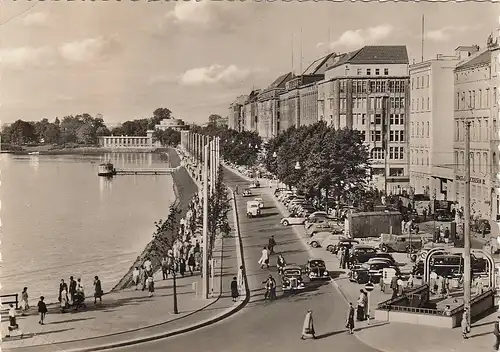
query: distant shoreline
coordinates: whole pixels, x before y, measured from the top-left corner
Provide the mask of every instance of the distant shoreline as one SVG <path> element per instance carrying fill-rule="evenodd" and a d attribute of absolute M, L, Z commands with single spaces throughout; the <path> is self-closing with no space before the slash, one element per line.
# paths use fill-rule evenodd
<path fill-rule="evenodd" d="M 64 148 L 51 148 L 49 149 L 41 147 L 27 147 L 20 150 L 11 150 L 2 148 L 1 153 L 3 154 L 26 155 L 30 155 L 30 153 L 40 153 L 36 155 L 98 155 L 106 153 L 153 153 L 158 152 L 164 150 L 163 148 L 144 148 L 140 149 L 136 148 L 123 148 L 117 149 L 98 147 L 86 147 Z"/>

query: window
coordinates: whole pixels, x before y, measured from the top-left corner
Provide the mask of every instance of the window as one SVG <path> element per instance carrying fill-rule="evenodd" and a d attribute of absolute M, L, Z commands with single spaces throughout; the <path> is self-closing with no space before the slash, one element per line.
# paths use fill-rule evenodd
<path fill-rule="evenodd" d="M 381 141 L 381 131 L 375 131 L 375 141 Z"/>
<path fill-rule="evenodd" d="M 411 110 L 414 111 L 414 99 L 412 99 L 411 106 Z"/>
<path fill-rule="evenodd" d="M 486 101 L 486 106 L 484 107 L 489 108 L 489 88 L 487 88 L 486 91 L 485 95 Z"/>
<path fill-rule="evenodd" d="M 472 92 L 473 97 L 472 98 L 472 102 L 471 107 L 475 107 L 476 105 L 476 93 L 474 89 Z"/>
<path fill-rule="evenodd" d="M 381 109 L 382 107 L 382 98 L 376 98 L 376 107 L 377 109 Z"/>
<path fill-rule="evenodd" d="M 427 87 L 429 87 L 430 76 L 428 74 L 427 77 Z"/>
<path fill-rule="evenodd" d="M 455 107 L 456 105 L 456 110 L 459 110 L 460 106 L 459 101 L 460 103 L 460 94 L 461 93 L 457 92 L 456 102 Z"/>
<path fill-rule="evenodd" d="M 371 75 L 371 69 L 367 68 L 369 69 L 366 69 L 366 75 L 369 76 Z"/>
<path fill-rule="evenodd" d="M 400 99 L 400 108 L 405 108 L 405 99 L 406 98 L 402 97 Z"/>
<path fill-rule="evenodd" d="M 389 150 L 389 159 L 395 159 L 394 154 L 395 156 L 394 151 L 395 148 L 394 147 L 390 147 Z"/>
<path fill-rule="evenodd" d="M 423 112 L 424 108 L 424 98 L 422 98 L 421 101 L 421 109 Z"/>
<path fill-rule="evenodd" d="M 431 123 L 427 122 L 427 137 L 429 137 L 430 133 L 430 124 Z"/>
<path fill-rule="evenodd" d="M 402 168 L 390 168 L 389 172 L 389 176 L 392 177 L 400 177 L 404 176 L 404 169 Z"/>
<path fill-rule="evenodd" d="M 366 139 L 366 131 L 361 131 L 361 137 L 362 141 L 365 141 Z"/>
<path fill-rule="evenodd" d="M 417 77 L 416 89 L 419 89 L 420 85 L 420 77 Z"/>
<path fill-rule="evenodd" d="M 427 101 L 427 111 L 431 110 L 430 109 L 430 99 L 428 96 Z"/>
<path fill-rule="evenodd" d="M 405 115 L 403 114 L 399 114 L 399 119 L 400 123 L 398 124 L 403 125 L 404 125 L 404 119 Z"/>
<path fill-rule="evenodd" d="M 389 137 L 389 141 L 392 142 L 396 141 L 395 140 L 395 136 L 394 135 L 395 131 L 390 131 Z"/>
<path fill-rule="evenodd" d="M 358 68 L 357 71 L 357 75 L 360 76 L 362 75 L 362 69 Z"/>
<path fill-rule="evenodd" d="M 380 75 L 380 69 L 376 68 L 375 71 L 375 75 L 378 75 L 376 76 Z"/>
<path fill-rule="evenodd" d="M 425 134 L 424 131 L 424 124 L 422 121 L 421 128 L 421 135 L 423 138 Z"/>
<path fill-rule="evenodd" d="M 388 68 L 384 68 L 384 75 L 387 76 L 389 75 L 389 69 Z"/>
<path fill-rule="evenodd" d="M 390 119 L 389 117 L 390 125 L 391 125 L 395 124 L 394 115 L 395 114 L 390 114 Z"/>
<path fill-rule="evenodd" d="M 371 151 L 371 158 L 377 160 L 384 159 L 384 150 L 381 148 L 373 148 Z"/>
<path fill-rule="evenodd" d="M 479 89 L 478 94 L 478 107 L 481 108 L 482 108 L 482 89 Z"/>
<path fill-rule="evenodd" d="M 414 90 L 414 83 L 415 79 L 413 77 L 411 80 L 411 90 Z"/>
<path fill-rule="evenodd" d="M 419 127 L 419 122 L 417 122 L 416 125 L 416 137 L 419 137 L 420 128 Z"/>
<path fill-rule="evenodd" d="M 414 137 L 415 136 L 414 131 L 414 122 L 411 122 L 411 137 Z"/>
<path fill-rule="evenodd" d="M 399 140 L 400 142 L 404 142 L 405 140 L 405 131 L 400 130 L 399 133 Z"/>
<path fill-rule="evenodd" d="M 362 125 L 365 125 L 366 123 L 366 114 L 362 114 L 362 120 L 361 121 Z"/>
<path fill-rule="evenodd" d="M 479 120 L 478 123 L 478 141 L 481 141 L 482 139 L 482 127 L 481 120 Z"/>
<path fill-rule="evenodd" d="M 496 106 L 497 104 L 497 87 L 494 87 L 493 90 L 493 106 Z"/>
<path fill-rule="evenodd" d="M 375 124 L 378 125 L 382 124 L 381 114 L 376 114 L 375 119 Z"/>

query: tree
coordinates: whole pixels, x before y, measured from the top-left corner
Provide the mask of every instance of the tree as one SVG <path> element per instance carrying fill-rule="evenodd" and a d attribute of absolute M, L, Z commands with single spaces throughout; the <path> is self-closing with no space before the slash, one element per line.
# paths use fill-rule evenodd
<path fill-rule="evenodd" d="M 29 122 L 25 121 L 19 119 L 12 124 L 9 129 L 10 135 L 10 142 L 13 144 L 21 145 L 29 143 L 34 143 L 37 139 L 35 132 L 34 124 Z"/>
<path fill-rule="evenodd" d="M 105 126 L 101 126 L 96 129 L 96 136 L 100 137 L 101 136 L 110 136 L 111 134 L 110 130 Z"/>
<path fill-rule="evenodd" d="M 85 123 L 78 127 L 78 128 L 76 132 L 76 135 L 78 143 L 81 143 L 87 145 L 94 144 L 96 139 L 96 138 L 92 125 L 88 123 Z"/>
<path fill-rule="evenodd" d="M 58 143 L 58 142 L 60 138 L 60 130 L 58 126 L 54 123 L 49 123 L 45 129 L 43 134 L 44 142 L 49 144 L 53 144 Z"/>
<path fill-rule="evenodd" d="M 154 140 L 160 141 L 162 145 L 167 146 L 176 146 L 180 144 L 181 138 L 181 132 L 173 129 L 169 128 L 165 130 L 161 130 L 159 129 L 154 131 L 153 136 Z"/>

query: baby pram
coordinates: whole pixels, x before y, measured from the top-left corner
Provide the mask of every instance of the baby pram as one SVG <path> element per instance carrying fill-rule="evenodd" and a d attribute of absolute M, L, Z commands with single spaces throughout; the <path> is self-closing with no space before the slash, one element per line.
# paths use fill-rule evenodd
<path fill-rule="evenodd" d="M 75 311 L 77 311 L 80 307 L 86 308 L 86 306 L 84 302 L 85 300 L 85 296 L 83 292 L 76 292 L 74 298 L 74 303 L 73 303 Z"/>

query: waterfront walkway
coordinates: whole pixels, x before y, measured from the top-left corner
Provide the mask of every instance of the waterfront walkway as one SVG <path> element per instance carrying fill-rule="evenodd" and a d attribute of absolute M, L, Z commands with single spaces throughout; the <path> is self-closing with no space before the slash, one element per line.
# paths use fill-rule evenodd
<path fill-rule="evenodd" d="M 162 280 L 160 271 L 155 274 L 155 295 L 150 298 L 147 291 L 137 291 L 133 288 L 110 293 L 103 297 L 103 302 L 94 305 L 92 297 L 86 298 L 87 310 L 76 312 L 61 313 L 58 307 L 49 307 L 45 325 L 39 325 L 35 307 L 27 317 L 18 316 L 18 323 L 25 336 L 21 339 L 17 336 L 2 339 L 2 351 L 35 351 L 39 352 L 69 350 L 83 350 L 130 340 L 147 339 L 157 335 L 162 335 L 191 327 L 215 318 L 236 309 L 240 302 L 234 304 L 230 297 L 230 282 L 237 272 L 237 248 L 235 238 L 218 239 L 214 256 L 216 260 L 213 298 L 207 300 L 202 298 L 201 276 L 197 275 L 177 279 L 177 291 L 179 314 L 173 314 L 173 296 L 172 279 Z M 8 322 L 2 322 L 2 336 L 5 336 Z"/>
<path fill-rule="evenodd" d="M 498 313 L 494 313 L 473 323 L 469 340 L 463 340 L 461 334 L 461 328 L 449 329 L 409 324 L 381 322 L 371 320 L 369 326 L 367 322 L 356 322 L 355 336 L 365 344 L 381 352 L 455 352 L 492 351 L 495 338 L 493 334 L 493 324 L 497 317 Z M 333 280 L 332 282 L 340 292 L 346 302 L 352 302 L 355 306 L 363 285 L 350 282 L 347 277 L 347 270 L 340 269 L 340 262 L 337 256 L 329 254 L 324 248 L 312 248 L 307 243 L 308 237 L 305 233 L 303 226 L 293 226 L 293 229 L 309 252 L 311 257 L 322 258 L 325 262 Z M 269 187 L 268 181 L 262 178 L 259 192 L 265 194 L 274 201 L 277 208 L 284 217 L 288 215 L 286 207 L 279 203 L 274 195 L 274 188 Z M 370 308 L 372 313 L 379 303 L 390 298 L 390 293 L 385 294 L 377 287 L 371 294 Z M 407 271 L 408 259 L 406 254 L 398 253 L 391 253 L 398 263 L 405 264 L 400 268 L 403 272 Z M 235 170 L 229 169 L 248 182 L 253 180 Z"/>

